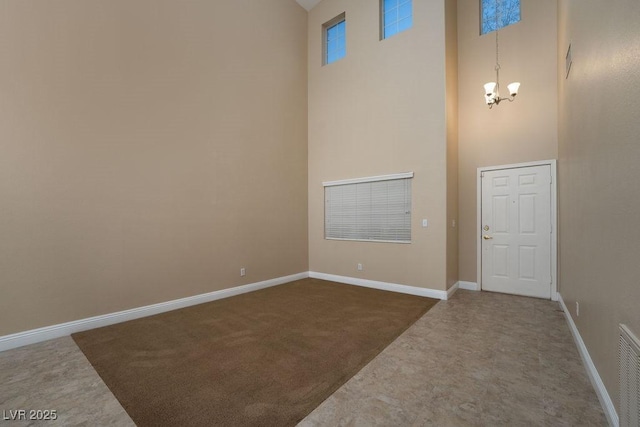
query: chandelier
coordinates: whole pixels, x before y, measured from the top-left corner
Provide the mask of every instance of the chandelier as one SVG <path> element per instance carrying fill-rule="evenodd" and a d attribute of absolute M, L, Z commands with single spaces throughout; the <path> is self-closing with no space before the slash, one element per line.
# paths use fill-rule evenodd
<path fill-rule="evenodd" d="M 518 93 L 520 82 L 513 82 L 506 86 L 509 92 L 509 97 L 507 98 L 500 97 L 499 90 L 499 73 L 500 69 L 499 58 L 499 40 L 498 35 L 499 31 L 497 28 L 495 32 L 496 44 L 496 63 L 495 67 L 496 75 L 496 80 L 493 82 L 489 82 L 484 85 L 485 95 L 485 101 L 490 109 L 495 105 L 499 105 L 500 102 L 504 100 L 513 101 Z"/>

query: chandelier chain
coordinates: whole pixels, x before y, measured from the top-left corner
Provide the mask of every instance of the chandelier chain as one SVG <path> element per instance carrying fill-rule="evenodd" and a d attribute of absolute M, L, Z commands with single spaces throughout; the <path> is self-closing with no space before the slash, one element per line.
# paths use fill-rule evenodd
<path fill-rule="evenodd" d="M 495 13 L 496 19 L 495 35 L 496 47 L 496 64 L 495 68 L 496 72 L 496 83 L 499 83 L 499 72 L 500 68 L 499 59 L 499 25 L 502 11 L 501 6 L 501 0 L 496 0 L 496 15 Z"/>
<path fill-rule="evenodd" d="M 499 45 L 498 36 L 499 32 L 500 31 L 496 30 L 496 68 L 498 69 L 500 68 L 499 59 Z"/>

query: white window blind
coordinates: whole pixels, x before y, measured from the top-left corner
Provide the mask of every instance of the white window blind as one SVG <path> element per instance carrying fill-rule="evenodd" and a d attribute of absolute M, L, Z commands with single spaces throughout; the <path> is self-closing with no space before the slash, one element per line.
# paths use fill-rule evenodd
<path fill-rule="evenodd" d="M 406 243 L 411 243 L 411 179 L 414 174 L 411 173 L 325 183 L 325 238 L 330 239 Z"/>

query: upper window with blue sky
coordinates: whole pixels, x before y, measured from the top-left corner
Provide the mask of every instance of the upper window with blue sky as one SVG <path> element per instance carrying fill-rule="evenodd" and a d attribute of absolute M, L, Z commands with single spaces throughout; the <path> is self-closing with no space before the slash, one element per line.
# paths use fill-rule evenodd
<path fill-rule="evenodd" d="M 406 30 L 412 27 L 413 22 L 412 9 L 412 0 L 381 0 L 382 24 L 382 38 L 385 39 L 390 37 L 398 33 Z"/>
<path fill-rule="evenodd" d="M 486 34 L 500 29 L 518 22 L 521 20 L 521 15 L 520 0 L 480 0 L 481 18 L 481 34 Z"/>
<path fill-rule="evenodd" d="M 326 65 L 339 60 L 346 56 L 346 21 L 344 15 L 343 15 L 325 24 L 325 65 Z"/>

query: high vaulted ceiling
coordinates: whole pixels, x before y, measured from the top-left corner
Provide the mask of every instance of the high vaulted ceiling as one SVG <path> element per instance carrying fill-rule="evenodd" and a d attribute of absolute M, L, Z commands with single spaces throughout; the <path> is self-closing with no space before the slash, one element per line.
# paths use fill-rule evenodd
<path fill-rule="evenodd" d="M 296 0 L 300 5 L 308 11 L 310 10 L 317 5 L 320 1 L 321 0 Z"/>

